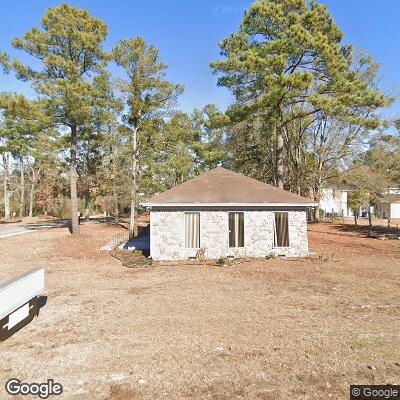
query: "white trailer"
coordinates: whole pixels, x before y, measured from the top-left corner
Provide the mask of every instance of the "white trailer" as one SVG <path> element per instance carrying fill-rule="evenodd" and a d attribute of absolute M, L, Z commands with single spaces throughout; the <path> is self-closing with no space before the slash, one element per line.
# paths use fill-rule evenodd
<path fill-rule="evenodd" d="M 29 302 L 44 291 L 44 268 L 35 268 L 0 285 L 0 319 L 1 323 L 0 330 L 10 330 L 25 319 L 29 317 L 31 307 Z"/>

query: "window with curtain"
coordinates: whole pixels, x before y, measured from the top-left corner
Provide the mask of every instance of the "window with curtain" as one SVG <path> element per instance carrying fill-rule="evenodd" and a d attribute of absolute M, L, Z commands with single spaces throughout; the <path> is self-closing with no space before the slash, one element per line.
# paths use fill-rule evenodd
<path fill-rule="evenodd" d="M 233 212 L 228 214 L 229 216 L 229 247 L 244 247 L 244 212 Z"/>
<path fill-rule="evenodd" d="M 289 237 L 288 216 L 288 212 L 275 212 L 274 215 L 274 247 L 289 247 Z"/>
<path fill-rule="evenodd" d="M 185 248 L 200 248 L 200 213 L 185 213 Z"/>

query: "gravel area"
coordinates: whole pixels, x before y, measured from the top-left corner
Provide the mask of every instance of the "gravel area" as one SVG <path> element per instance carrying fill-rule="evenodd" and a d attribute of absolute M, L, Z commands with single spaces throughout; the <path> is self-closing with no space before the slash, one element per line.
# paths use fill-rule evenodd
<path fill-rule="evenodd" d="M 0 243 L 0 282 L 36 266 L 45 266 L 48 301 L 36 319 L 0 345 L 0 399 L 7 399 L 3 384 L 12 376 L 27 382 L 45 382 L 50 377 L 64 386 L 64 399 L 299 399 L 346 399 L 351 383 L 400 384 L 400 246 L 399 241 L 383 241 L 362 237 L 356 232 L 331 224 L 310 224 L 309 229 L 310 248 L 317 254 L 309 259 L 289 260 L 262 260 L 221 267 L 210 265 L 177 265 L 125 268 L 119 260 L 98 249 L 123 230 L 114 226 L 88 223 L 82 226 L 82 236 L 74 237 L 64 228 L 45 230 L 4 239 Z"/>

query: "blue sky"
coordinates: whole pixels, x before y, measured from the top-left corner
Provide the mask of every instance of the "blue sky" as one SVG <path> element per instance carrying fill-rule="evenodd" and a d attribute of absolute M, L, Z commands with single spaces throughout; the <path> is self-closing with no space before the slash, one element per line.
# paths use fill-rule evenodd
<path fill-rule="evenodd" d="M 204 0 L 200 1 L 174 0 L 163 1 L 159 0 L 145 1 L 141 0 L 69 0 L 70 4 L 88 9 L 93 15 L 106 21 L 109 27 L 109 33 L 106 43 L 106 48 L 111 49 L 118 39 L 140 35 L 160 49 L 161 58 L 169 64 L 168 79 L 185 85 L 185 92 L 180 101 L 179 108 L 189 112 L 195 107 L 201 107 L 208 103 L 214 103 L 224 109 L 231 101 L 229 92 L 216 86 L 216 77 L 212 75 L 209 62 L 219 57 L 218 41 L 237 29 L 244 11 L 252 1 L 240 0 Z M 400 16 L 400 0 L 324 0 L 344 34 L 346 42 L 367 50 L 381 63 L 382 87 L 392 93 L 400 92 L 400 31 L 398 27 Z M 58 5 L 60 1 L 40 0 L 4 0 L 2 4 L 2 11 L 0 15 L 0 51 L 5 51 L 20 56 L 20 52 L 13 51 L 10 43 L 13 38 L 21 35 L 32 26 L 38 24 L 47 7 Z M 17 91 L 30 95 L 31 91 L 27 85 L 10 76 L 0 76 L 0 91 Z M 400 114 L 400 102 L 396 102 L 386 114 L 389 118 Z"/>

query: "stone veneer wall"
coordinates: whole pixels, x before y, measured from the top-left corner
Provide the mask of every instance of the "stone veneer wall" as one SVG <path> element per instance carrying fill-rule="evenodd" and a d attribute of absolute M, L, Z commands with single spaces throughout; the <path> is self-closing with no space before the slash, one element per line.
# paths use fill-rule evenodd
<path fill-rule="evenodd" d="M 230 256 L 239 257 L 251 257 L 262 258 L 274 252 L 278 255 L 295 256 L 304 256 L 308 255 L 307 219 L 305 211 L 289 211 L 289 248 L 273 248 L 273 211 L 244 211 L 244 248 L 228 248 L 228 211 L 196 211 L 192 212 L 200 212 L 200 247 L 205 249 L 205 258 L 214 259 Z M 150 222 L 151 229 L 150 246 L 151 257 L 155 260 L 184 260 L 196 255 L 197 249 L 185 249 L 185 221 L 184 211 L 151 211 Z"/>

